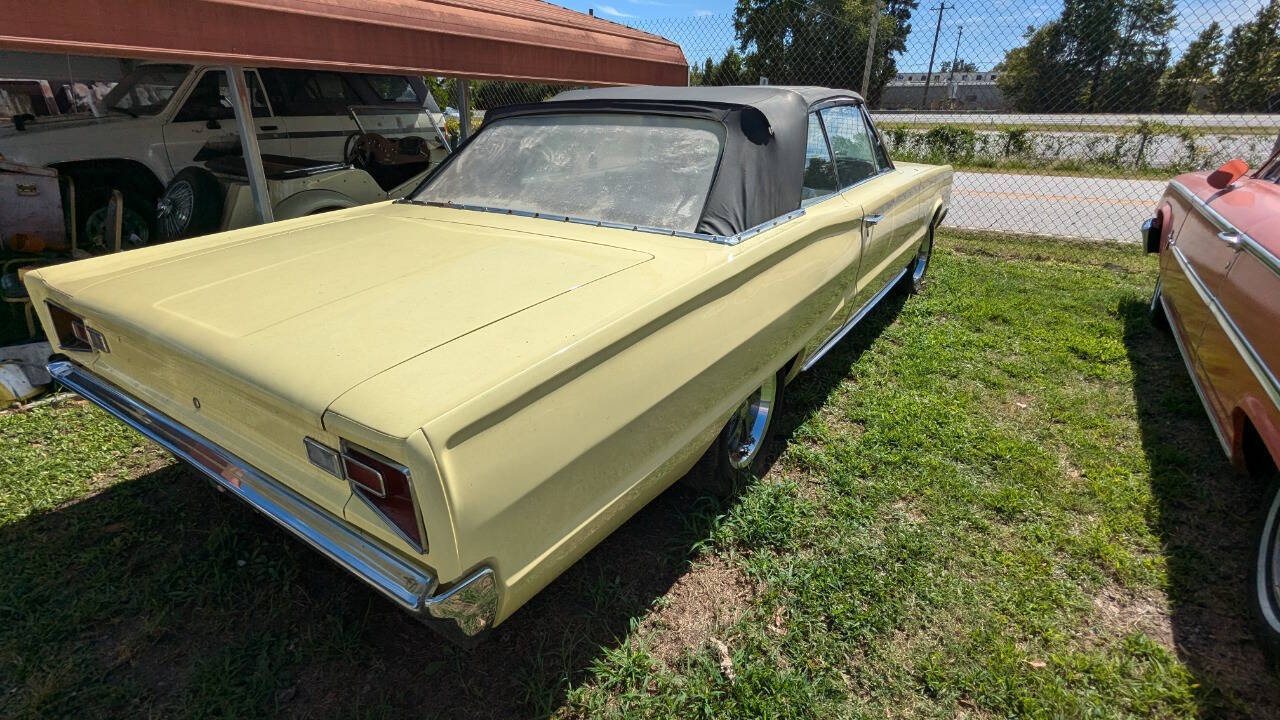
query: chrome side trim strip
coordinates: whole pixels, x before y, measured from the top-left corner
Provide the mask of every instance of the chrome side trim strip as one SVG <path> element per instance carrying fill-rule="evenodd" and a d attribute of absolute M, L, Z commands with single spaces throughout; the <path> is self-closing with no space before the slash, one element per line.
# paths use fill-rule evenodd
<path fill-rule="evenodd" d="M 1237 234 L 1241 241 L 1241 247 L 1256 257 L 1275 274 L 1280 275 L 1280 259 L 1257 241 L 1234 225 L 1225 217 L 1183 185 L 1176 181 L 1170 181 L 1169 187 L 1178 193 L 1202 214 L 1217 226 L 1220 230 Z"/>
<path fill-rule="evenodd" d="M 724 245 L 733 246 L 753 236 L 804 215 L 806 209 L 800 208 L 742 231 L 736 235 L 728 236 L 614 222 L 595 219 L 504 208 L 436 201 L 403 199 L 396 201 L 407 203 L 452 209 L 456 209 L 549 220 L 600 227 L 629 230 L 705 241 Z"/>
<path fill-rule="evenodd" d="M 1183 271 L 1190 280 L 1193 287 L 1248 367 L 1273 404 L 1280 409 L 1280 383 L 1244 334 L 1234 322 L 1215 296 L 1203 282 L 1177 246 L 1172 246 L 1174 255 Z"/>
<path fill-rule="evenodd" d="M 828 337 L 801 366 L 801 372 L 806 371 L 812 367 L 855 327 L 898 283 L 909 271 L 905 267 L 896 274 L 845 323 Z"/>
<path fill-rule="evenodd" d="M 491 625 L 497 614 L 497 583 L 490 568 L 482 568 L 444 593 L 432 595 L 440 587 L 435 576 L 369 539 L 344 522 L 221 447 L 139 401 L 112 384 L 67 361 L 55 361 L 46 366 L 51 376 L 205 474 L 219 487 L 237 496 L 412 614 L 423 618 L 448 621 L 444 630 L 469 637 Z"/>

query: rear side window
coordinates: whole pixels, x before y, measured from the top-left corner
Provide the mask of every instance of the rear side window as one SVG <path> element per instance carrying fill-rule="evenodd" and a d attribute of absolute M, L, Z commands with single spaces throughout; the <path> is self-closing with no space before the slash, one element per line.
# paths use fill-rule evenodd
<path fill-rule="evenodd" d="M 837 106 L 820 111 L 830 142 L 835 159 L 838 177 L 842 187 L 849 187 L 876 174 L 877 170 L 876 162 L 868 130 L 860 108 L 853 106 Z"/>
<path fill-rule="evenodd" d="M 403 103 L 419 105 L 420 101 L 408 79 L 403 76 L 371 75 L 363 75 L 363 79 L 367 82 L 376 97 L 381 101 L 393 103 Z"/>
<path fill-rule="evenodd" d="M 805 161 L 802 185 L 801 202 L 802 207 L 837 191 L 838 187 L 834 165 L 822 126 L 816 113 L 810 113 L 809 118 Z"/>
<path fill-rule="evenodd" d="M 204 73 L 192 89 L 179 111 L 174 118 L 174 122 L 182 122 L 235 119 L 228 79 L 224 70 L 209 70 Z M 267 117 L 268 113 L 261 86 L 256 73 L 247 71 L 245 74 L 251 97 L 252 111 L 254 117 Z"/>
<path fill-rule="evenodd" d="M 892 167 L 890 160 L 881 135 L 874 125 L 869 114 L 864 113 L 865 120 L 867 125 L 872 146 L 876 159 L 879 170 L 882 171 Z"/>
<path fill-rule="evenodd" d="M 272 103 L 279 115 L 296 116 L 346 115 L 348 106 L 362 104 L 358 95 L 344 76 L 336 72 L 278 69 L 262 69 L 262 73 L 268 87 Z"/>

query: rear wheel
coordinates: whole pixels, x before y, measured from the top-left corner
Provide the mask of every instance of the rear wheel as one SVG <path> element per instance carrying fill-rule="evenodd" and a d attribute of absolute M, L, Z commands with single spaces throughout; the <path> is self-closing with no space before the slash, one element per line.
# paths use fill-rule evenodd
<path fill-rule="evenodd" d="M 123 209 L 121 223 L 121 246 L 124 250 L 148 245 L 152 238 L 151 224 L 137 208 L 126 203 Z M 86 218 L 83 229 L 85 239 L 83 243 L 97 252 L 114 250 L 113 244 L 107 241 L 107 227 L 108 207 L 104 205 L 95 210 Z"/>
<path fill-rule="evenodd" d="M 715 495 L 728 495 L 748 482 L 767 472 L 770 457 L 768 446 L 774 434 L 775 420 L 783 399 L 784 375 L 781 371 L 772 375 L 739 404 L 709 449 L 689 475 L 692 485 L 700 491 Z"/>
<path fill-rule="evenodd" d="M 206 234 L 220 229 L 223 206 L 223 191 L 217 179 L 209 172 L 201 168 L 189 167 L 179 172 L 165 189 L 156 206 L 157 224 L 159 239 L 164 242 Z"/>
<path fill-rule="evenodd" d="M 1256 548 L 1251 596 L 1251 604 L 1256 623 L 1258 635 L 1264 650 L 1273 664 L 1280 659 L 1280 482 L 1272 482 L 1268 493 Z"/>

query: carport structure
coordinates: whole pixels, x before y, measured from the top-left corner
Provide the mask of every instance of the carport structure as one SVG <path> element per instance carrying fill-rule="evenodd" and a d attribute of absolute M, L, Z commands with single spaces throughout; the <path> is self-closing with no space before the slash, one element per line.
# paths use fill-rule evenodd
<path fill-rule="evenodd" d="M 687 85 L 687 61 L 678 45 L 664 38 L 537 0 L 182 0 L 82 0 L 69 7 L 63 4 L 0 0 L 0 17 L 7 19 L 0 31 L 0 49 L 184 61 L 227 66 L 240 140 L 259 217 L 264 223 L 272 219 L 261 158 L 251 116 L 243 67 L 290 67 L 373 73 L 390 71 L 425 75 L 587 85 L 655 84 Z M 470 113 L 461 113 L 464 130 Z"/>

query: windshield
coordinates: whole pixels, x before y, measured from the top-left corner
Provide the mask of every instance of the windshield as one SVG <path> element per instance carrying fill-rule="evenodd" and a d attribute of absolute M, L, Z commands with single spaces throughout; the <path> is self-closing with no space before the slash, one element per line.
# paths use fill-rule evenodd
<path fill-rule="evenodd" d="M 191 69 L 190 65 L 172 64 L 155 64 L 142 66 L 121 80 L 103 99 L 104 106 L 109 110 L 115 110 L 135 117 L 145 115 L 149 116 L 157 114 L 165 107 L 176 90 Z"/>
<path fill-rule="evenodd" d="M 699 118 L 604 113 L 598 114 L 525 116 L 498 120 L 488 125 L 428 182 L 415 199 L 420 201 L 477 205 L 687 231 L 695 231 L 716 169 L 724 130 L 719 123 Z"/>

